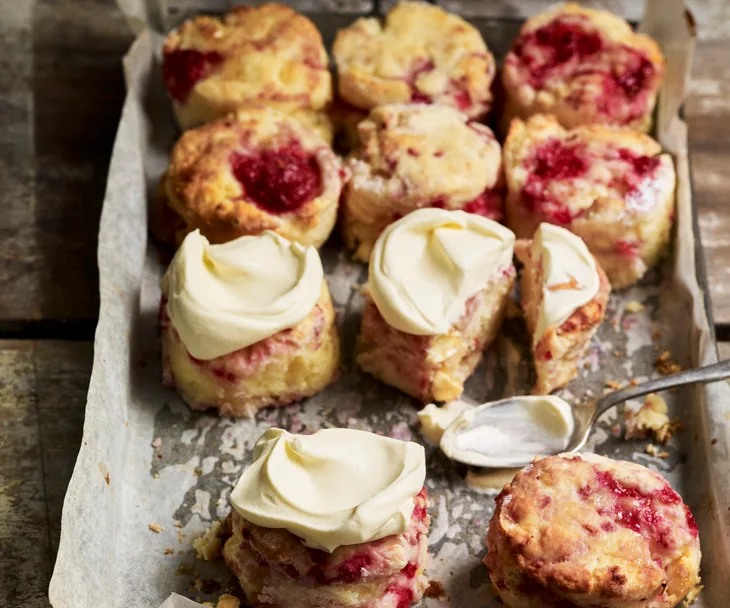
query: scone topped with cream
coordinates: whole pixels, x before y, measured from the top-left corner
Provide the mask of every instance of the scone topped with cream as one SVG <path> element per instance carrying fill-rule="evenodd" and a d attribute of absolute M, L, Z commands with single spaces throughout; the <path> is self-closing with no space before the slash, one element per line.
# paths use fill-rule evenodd
<path fill-rule="evenodd" d="M 428 562 L 428 499 L 425 487 L 425 452 L 420 445 L 353 429 L 325 429 L 310 435 L 295 435 L 273 427 L 263 434 L 254 448 L 253 461 L 232 492 L 232 537 L 227 541 L 223 551 L 226 562 L 239 580 L 249 602 L 255 606 L 285 606 L 295 608 L 346 606 L 354 608 L 406 608 L 420 599 L 428 583 L 423 571 Z"/>
<path fill-rule="evenodd" d="M 429 208 L 415 211 L 389 226 L 378 239 L 370 260 L 368 285 L 365 291 L 367 298 L 357 345 L 357 362 L 363 370 L 425 402 L 453 400 L 463 392 L 463 383 L 473 371 L 483 351 L 494 339 L 502 321 L 505 305 L 515 277 L 512 261 L 514 236 L 512 232 L 492 220 L 470 213 Z"/>
<path fill-rule="evenodd" d="M 497 220 L 503 217 L 502 155 L 500 146 L 491 130 L 484 125 L 468 120 L 464 114 L 446 106 L 409 104 L 392 104 L 375 108 L 358 126 L 360 147 L 345 161 L 351 175 L 342 193 L 342 229 L 346 245 L 355 251 L 355 258 L 367 261 L 377 238 L 388 225 L 415 209 L 427 207 L 461 210 Z"/>
<path fill-rule="evenodd" d="M 339 341 L 334 324 L 334 312 L 319 256 L 315 248 L 292 243 L 276 233 L 266 232 L 259 236 L 244 237 L 219 245 L 212 245 L 197 230 L 185 238 L 163 279 L 160 313 L 162 330 L 163 379 L 168 386 L 174 386 L 186 402 L 195 409 L 215 408 L 223 415 L 251 415 L 261 407 L 291 403 L 318 392 L 337 377 L 339 363 Z"/>
<path fill-rule="evenodd" d="M 177 119 L 182 129 L 195 127 L 222 117 L 231 112 L 252 105 L 269 106 L 294 116 L 310 127 L 318 127 L 326 138 L 332 137 L 325 110 L 332 98 L 332 81 L 328 66 L 328 58 L 319 31 L 310 20 L 289 7 L 275 3 L 267 3 L 260 6 L 237 6 L 221 17 L 201 16 L 188 20 L 167 36 L 163 50 L 163 79 Z"/>
<path fill-rule="evenodd" d="M 603 320 L 611 287 L 605 274 L 582 240 L 568 230 L 551 224 L 542 223 L 531 241 L 518 240 L 515 250 L 517 257 L 523 265 L 521 280 L 522 305 L 531 336 L 537 379 L 535 394 L 546 394 L 563 386 L 577 374 L 577 363 L 585 353 L 592 337 Z"/>

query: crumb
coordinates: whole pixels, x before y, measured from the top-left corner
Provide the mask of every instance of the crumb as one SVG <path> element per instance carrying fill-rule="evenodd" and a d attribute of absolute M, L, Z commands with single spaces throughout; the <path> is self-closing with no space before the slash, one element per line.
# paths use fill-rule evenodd
<path fill-rule="evenodd" d="M 164 531 L 164 527 L 163 527 L 156 523 L 152 523 L 148 525 L 148 529 L 153 532 L 157 534 L 158 534 L 163 531 Z"/>
<path fill-rule="evenodd" d="M 219 597 L 218 602 L 216 608 L 240 608 L 241 603 L 239 599 L 231 595 L 227 594 L 223 594 L 223 595 Z"/>
<path fill-rule="evenodd" d="M 605 386 L 611 389 L 616 390 L 621 389 L 622 387 L 621 383 L 615 381 L 609 380 L 605 382 Z"/>
<path fill-rule="evenodd" d="M 618 328 L 619 324 L 619 323 L 618 319 L 614 319 L 616 318 L 612 319 L 611 323 L 614 328 Z"/>
<path fill-rule="evenodd" d="M 654 346 L 654 350 L 655 352 L 659 352 L 660 350 L 660 346 L 656 344 Z"/>
<path fill-rule="evenodd" d="M 198 467 L 196 467 L 193 472 L 193 475 L 197 477 L 201 475 L 202 475 L 202 468 Z"/>
<path fill-rule="evenodd" d="M 183 526 L 182 522 L 178 521 L 177 521 L 173 524 L 178 528 L 182 528 Z"/>
<path fill-rule="evenodd" d="M 650 443 L 648 444 L 647 444 L 645 448 L 645 452 L 651 456 L 656 457 L 657 457 L 659 451 L 656 445 Z"/>
<path fill-rule="evenodd" d="M 163 455 L 160 453 L 158 453 L 157 456 L 158 459 L 163 459 Z"/>
<path fill-rule="evenodd" d="M 656 342 L 660 340 L 661 338 L 661 333 L 659 329 L 654 329 L 652 333 L 652 340 Z"/>
<path fill-rule="evenodd" d="M 189 576 L 194 574 L 194 573 L 193 569 L 189 566 L 185 564 L 181 564 L 178 568 L 177 573 L 178 575 L 182 575 Z"/>
<path fill-rule="evenodd" d="M 424 593 L 425 597 L 439 599 L 449 601 L 449 598 L 445 591 L 444 587 L 439 581 L 429 580 L 429 584 Z"/>
<path fill-rule="evenodd" d="M 696 585 L 687 595 L 684 600 L 683 605 L 686 608 L 690 606 L 695 600 L 704 587 L 699 580 Z"/>
<path fill-rule="evenodd" d="M 99 462 L 98 467 L 99 471 L 101 472 L 107 485 L 110 485 L 110 474 L 107 467 L 103 463 Z"/>
<path fill-rule="evenodd" d="M 661 459 L 668 459 L 669 455 L 669 452 L 665 451 L 660 451 L 657 456 Z"/>
<path fill-rule="evenodd" d="M 659 372 L 664 375 L 670 375 L 682 371 L 681 366 L 672 360 L 670 352 L 668 350 L 664 350 L 661 354 L 657 356 L 655 364 L 656 367 Z"/>
<path fill-rule="evenodd" d="M 174 553 L 174 549 L 169 547 L 167 548 L 165 548 L 163 552 L 164 555 L 170 555 Z"/>
<path fill-rule="evenodd" d="M 613 355 L 618 358 L 619 357 L 621 357 L 621 352 L 619 350 L 615 350 L 617 351 L 614 351 Z"/>
<path fill-rule="evenodd" d="M 194 589 L 192 588 L 191 587 L 191 591 L 195 590 L 199 592 L 201 592 L 203 588 L 203 582 L 200 578 L 196 578 L 194 582 Z"/>
<path fill-rule="evenodd" d="M 184 540 L 184 536 L 182 531 L 180 530 L 178 530 L 177 535 L 179 544 L 183 544 Z"/>
<path fill-rule="evenodd" d="M 625 307 L 625 311 L 629 313 L 638 313 L 644 310 L 644 306 L 641 302 L 634 300 L 627 302 Z"/>
<path fill-rule="evenodd" d="M 632 378 L 631 380 L 630 378 L 629 385 L 632 386 L 636 386 L 640 383 L 639 382 L 636 378 Z"/>
<path fill-rule="evenodd" d="M 157 473 L 153 474 L 153 479 L 159 479 L 159 475 L 160 474 Z"/>
<path fill-rule="evenodd" d="M 618 438 L 622 435 L 622 430 L 620 424 L 615 424 L 612 428 L 612 433 L 613 437 Z"/>
<path fill-rule="evenodd" d="M 213 602 L 206 601 L 205 603 L 204 601 L 202 605 L 209 608 L 215 608 L 215 606 L 213 603 Z"/>
<path fill-rule="evenodd" d="M 161 437 L 157 437 L 151 442 L 151 446 L 154 448 L 158 448 L 162 445 L 162 441 Z"/>
<path fill-rule="evenodd" d="M 711 445 L 715 445 L 718 441 L 718 439 L 716 438 L 712 438 L 711 441 Z"/>
<path fill-rule="evenodd" d="M 220 557 L 222 545 L 221 539 L 219 535 L 222 523 L 219 521 L 214 521 L 208 528 L 204 534 L 193 540 L 193 546 L 196 551 L 198 559 L 206 561 L 212 561 Z"/>
<path fill-rule="evenodd" d="M 583 366 L 586 370 L 587 369 L 591 368 L 592 365 L 590 361 L 587 360 L 583 362 Z"/>
<path fill-rule="evenodd" d="M 670 420 L 667 415 L 667 406 L 665 400 L 653 393 L 648 395 L 641 407 L 637 410 L 626 408 L 624 415 L 626 422 L 626 430 L 625 439 L 645 438 L 651 435 L 659 444 L 665 444 L 682 426 L 677 418 Z"/>

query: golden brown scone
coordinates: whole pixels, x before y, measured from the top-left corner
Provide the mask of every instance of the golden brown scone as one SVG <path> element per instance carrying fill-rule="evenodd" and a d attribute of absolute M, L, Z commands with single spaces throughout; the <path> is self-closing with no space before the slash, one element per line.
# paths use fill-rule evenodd
<path fill-rule="evenodd" d="M 345 162 L 350 176 L 343 193 L 342 206 L 342 230 L 346 245 L 355 251 L 355 259 L 367 261 L 377 238 L 388 225 L 412 211 L 424 207 L 439 207 L 451 210 L 459 209 L 496 220 L 502 219 L 503 189 L 500 146 L 490 129 L 484 125 L 469 121 L 465 115 L 447 106 L 414 104 L 392 104 L 375 108 L 358 126 L 360 146 Z"/>
<path fill-rule="evenodd" d="M 495 74 L 495 62 L 477 29 L 460 17 L 424 2 L 399 2 L 387 15 L 383 23 L 375 18 L 361 18 L 350 26 L 338 32 L 333 47 L 333 55 L 337 66 L 339 94 L 349 103 L 366 110 L 382 104 L 415 102 L 447 105 L 459 109 L 473 119 L 483 117 L 490 109 L 492 98 L 490 87 Z"/>
<path fill-rule="evenodd" d="M 661 146 L 647 135 L 636 131 L 594 125 L 565 130 L 553 116 L 536 115 L 525 121 L 513 119 L 504 147 L 504 167 L 508 190 L 506 205 L 507 224 L 519 238 L 530 238 L 542 221 L 567 228 L 582 238 L 607 275 L 614 289 L 626 287 L 640 279 L 659 259 L 666 249 L 674 216 L 675 173 L 671 156 L 661 153 Z"/>
<path fill-rule="evenodd" d="M 558 326 L 549 326 L 539 331 L 541 308 L 544 304 L 545 293 L 576 291 L 578 295 L 582 286 L 569 281 L 551 284 L 545 273 L 543 257 L 543 248 L 538 240 L 518 240 L 515 246 L 515 256 L 523 265 L 520 281 L 521 301 L 528 329 L 532 338 L 532 348 L 537 378 L 533 393 L 539 395 L 548 394 L 554 390 L 562 387 L 577 375 L 579 361 L 587 350 L 591 339 L 604 319 L 611 288 L 605 273 L 595 259 L 595 268 L 598 278 L 598 290 L 591 300 L 578 307 Z M 567 267 L 568 261 L 555 261 Z M 564 253 L 573 253 L 565 248 Z"/>
<path fill-rule="evenodd" d="M 191 408 L 199 410 L 215 409 L 222 416 L 252 416 L 263 407 L 286 405 L 314 395 L 336 380 L 339 375 L 340 348 L 332 302 L 327 284 L 323 281 L 320 298 L 310 314 L 294 326 L 234 352 L 209 360 L 196 359 L 189 353 L 166 312 L 166 294 L 164 294 L 160 310 L 162 334 L 162 354 L 163 384 L 175 389 Z"/>
<path fill-rule="evenodd" d="M 271 109 L 258 108 L 239 111 L 227 117 L 184 133 L 173 149 L 167 174 L 163 179 L 166 204 L 172 214 L 158 213 L 158 217 L 167 216 L 167 223 L 177 216 L 178 229 L 173 237 L 178 245 L 187 233 L 197 229 L 212 243 L 222 243 L 244 235 L 255 235 L 267 230 L 275 231 L 292 241 L 319 246 L 327 239 L 335 223 L 342 184 L 342 168 L 340 160 L 321 138 L 292 118 Z M 162 225 L 155 231 L 162 240 L 169 231 Z"/>
<path fill-rule="evenodd" d="M 486 539 L 488 550 L 485 560 L 495 592 L 508 608 L 538 608 L 568 606 L 579 608 L 671 608 L 677 605 L 699 581 L 700 550 L 697 527 L 693 516 L 681 498 L 659 474 L 640 465 L 587 453 L 558 455 L 538 460 L 521 471 L 499 494 Z"/>
<path fill-rule="evenodd" d="M 506 116 L 526 118 L 537 113 L 552 113 L 566 128 L 596 123 L 631 128 L 646 132 L 650 129 L 656 98 L 664 76 L 664 59 L 656 42 L 647 35 L 635 33 L 625 20 L 606 11 L 583 8 L 577 3 L 567 3 L 554 7 L 527 20 L 504 61 L 502 76 L 507 101 Z"/>
<path fill-rule="evenodd" d="M 187 129 L 212 121 L 249 104 L 263 104 L 297 116 L 308 126 L 319 126 L 323 135 L 332 132 L 324 110 L 332 98 L 332 85 L 327 56 L 320 34 L 312 22 L 288 7 L 270 2 L 257 7 L 240 6 L 233 9 L 220 18 L 201 16 L 187 21 L 167 36 L 163 51 L 163 79 L 181 128 Z"/>

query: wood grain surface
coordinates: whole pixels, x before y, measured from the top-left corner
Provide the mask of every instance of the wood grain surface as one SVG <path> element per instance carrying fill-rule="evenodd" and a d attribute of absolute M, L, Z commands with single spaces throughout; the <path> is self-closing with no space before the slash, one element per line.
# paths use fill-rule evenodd
<path fill-rule="evenodd" d="M 91 367 L 93 329 L 97 316 L 96 236 L 110 153 L 124 93 L 120 61 L 133 37 L 113 0 L 0 0 L 0 606 L 47 607 L 46 593 L 58 543 L 62 501 L 81 439 L 86 391 Z M 722 0 L 689 1 L 699 26 L 699 40 L 690 95 L 685 109 L 690 128 L 691 162 L 713 307 L 719 335 L 730 340 L 730 201 L 725 200 L 730 189 L 730 4 Z M 477 0 L 447 0 L 468 12 L 495 10 L 520 16 L 550 4 L 552 0 L 502 0 L 488 3 Z M 597 2 L 635 18 L 641 13 L 632 0 Z M 719 344 L 721 357 L 730 357 L 730 341 Z M 78 342 L 47 340 L 61 335 Z M 347 0 L 321 0 L 325 2 L 347 4 Z"/>

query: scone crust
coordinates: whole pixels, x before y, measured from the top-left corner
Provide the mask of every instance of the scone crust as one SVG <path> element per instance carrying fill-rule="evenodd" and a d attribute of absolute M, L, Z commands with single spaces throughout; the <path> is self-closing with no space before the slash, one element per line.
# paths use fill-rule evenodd
<path fill-rule="evenodd" d="M 472 118 L 480 118 L 488 112 L 492 102 L 491 85 L 496 72 L 494 59 L 477 29 L 460 17 L 424 2 L 400 2 L 388 13 L 383 22 L 376 18 L 360 18 L 350 26 L 338 32 L 333 47 L 333 55 L 337 66 L 339 95 L 350 103 L 367 110 L 382 104 L 416 101 L 446 105 L 460 109 Z"/>
<path fill-rule="evenodd" d="M 342 166 L 340 160 L 320 137 L 300 125 L 296 120 L 271 109 L 259 108 L 239 111 L 225 118 L 184 133 L 173 148 L 163 187 L 166 205 L 182 222 L 174 237 L 178 245 L 188 232 L 198 229 L 212 243 L 222 243 L 246 235 L 255 235 L 267 230 L 272 230 L 291 240 L 306 245 L 320 246 L 328 237 L 336 220 L 338 202 L 342 186 Z M 318 168 L 321 187 L 319 194 L 292 211 L 271 211 L 260 206 L 247 195 L 241 182 L 235 177 L 232 158 L 237 154 L 254 154 L 293 146 L 296 152 L 313 158 Z"/>
<path fill-rule="evenodd" d="M 638 280 L 657 263 L 667 247 L 673 222 L 676 178 L 673 162 L 669 154 L 662 153 L 660 144 L 647 135 L 633 130 L 613 128 L 601 125 L 583 126 L 565 130 L 554 116 L 538 114 L 525 121 L 513 119 L 504 147 L 504 166 L 508 192 L 506 202 L 507 225 L 520 238 L 530 238 L 541 222 L 557 224 L 572 231 L 583 239 L 606 273 L 614 290 L 626 287 Z M 568 149 L 567 158 L 559 155 L 541 161 L 540 155 L 547 145 Z M 537 186 L 533 201 L 524 192 L 532 186 Z M 551 175 L 540 177 L 540 162 Z"/>
<path fill-rule="evenodd" d="M 665 61 L 658 45 L 650 36 L 634 32 L 625 20 L 607 11 L 585 8 L 576 3 L 565 3 L 554 7 L 527 20 L 523 26 L 520 35 L 505 59 L 501 75 L 507 98 L 505 117 L 505 126 L 512 117 L 526 118 L 537 113 L 552 113 L 567 128 L 595 123 L 608 124 L 649 132 L 652 124 L 652 115 L 658 92 L 664 78 Z M 590 33 L 585 42 L 572 38 L 560 45 L 563 53 L 567 47 L 578 54 L 588 52 L 587 56 L 552 66 L 553 72 L 531 65 L 534 59 L 523 59 L 521 48 L 543 27 L 560 21 Z M 580 45 L 601 47 L 595 56 L 588 51 L 581 51 Z"/>
<path fill-rule="evenodd" d="M 564 386 L 578 374 L 578 362 L 587 350 L 591 339 L 604 319 L 611 288 L 608 278 L 596 259 L 596 268 L 599 278 L 599 289 L 593 299 L 577 309 L 558 327 L 549 327 L 542 336 L 536 336 L 535 331 L 538 324 L 542 295 L 543 275 L 538 263 L 533 257 L 532 242 L 521 238 L 515 245 L 515 256 L 524 265 L 520 282 L 521 302 L 528 330 L 532 338 L 532 347 L 537 379 L 532 394 L 544 395 Z"/>
<path fill-rule="evenodd" d="M 191 408 L 199 410 L 215 409 L 222 416 L 252 416 L 263 407 L 287 405 L 318 393 L 338 378 L 340 369 L 340 347 L 331 295 L 324 281 L 319 300 L 310 314 L 292 328 L 281 331 L 266 339 L 224 356 L 205 361 L 194 359 L 189 353 L 165 312 L 164 299 L 161 308 L 163 384 L 175 389 Z"/>
<path fill-rule="evenodd" d="M 272 106 L 286 113 L 307 111 L 311 113 L 323 112 L 332 98 L 332 84 L 327 55 L 320 33 L 312 22 L 289 7 L 273 2 L 256 7 L 242 6 L 232 9 L 221 18 L 202 16 L 187 21 L 168 35 L 164 45 L 163 73 L 178 121 L 184 130 L 214 120 L 251 103 Z M 213 58 L 213 66 L 209 63 L 196 78 L 177 74 L 187 66 L 174 64 L 177 51 L 195 51 Z"/>
<path fill-rule="evenodd" d="M 367 261 L 378 236 L 389 224 L 412 211 L 424 207 L 435 207 L 473 212 L 495 220 L 502 220 L 503 188 L 501 148 L 490 129 L 484 125 L 468 120 L 464 114 L 445 106 L 414 104 L 391 104 L 375 108 L 358 126 L 360 147 L 345 160 L 349 178 L 343 192 L 342 207 L 342 229 L 346 245 L 355 251 L 356 259 Z"/>
<path fill-rule="evenodd" d="M 509 608 L 532 608 L 569 605 L 579 608 L 599 605 L 618 608 L 672 608 L 699 582 L 700 550 L 696 524 L 688 508 L 659 474 L 639 465 L 586 453 L 560 455 L 538 460 L 521 471 L 499 494 L 487 534 L 488 553 L 485 560 L 495 591 Z"/>

